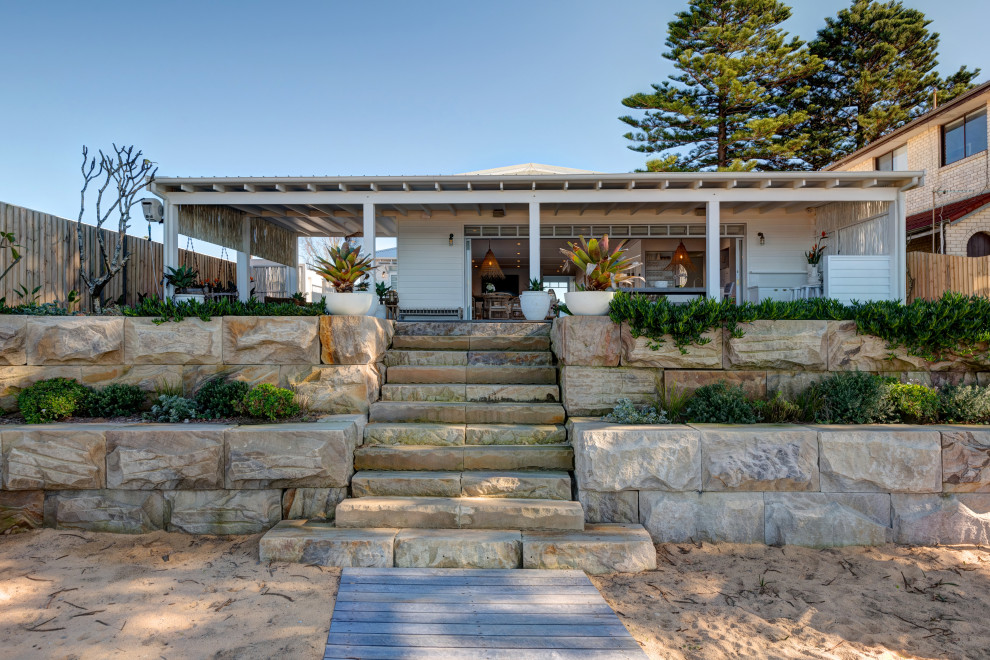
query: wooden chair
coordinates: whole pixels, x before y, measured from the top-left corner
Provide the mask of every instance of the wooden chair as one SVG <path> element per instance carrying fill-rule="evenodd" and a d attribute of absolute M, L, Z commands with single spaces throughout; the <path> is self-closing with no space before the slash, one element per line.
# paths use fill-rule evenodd
<path fill-rule="evenodd" d="M 511 297 L 509 303 L 509 318 L 514 319 L 523 319 L 524 317 L 521 311 L 520 301 L 518 297 Z"/>
<path fill-rule="evenodd" d="M 486 301 L 488 308 L 486 318 L 491 319 L 508 320 L 510 317 L 510 298 L 509 294 L 490 294 L 486 296 Z"/>

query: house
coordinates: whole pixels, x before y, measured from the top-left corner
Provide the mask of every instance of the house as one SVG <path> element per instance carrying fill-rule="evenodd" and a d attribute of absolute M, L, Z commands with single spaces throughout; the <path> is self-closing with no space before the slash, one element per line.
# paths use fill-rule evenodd
<path fill-rule="evenodd" d="M 296 263 L 299 236 L 361 236 L 365 252 L 374 254 L 377 237 L 395 237 L 400 309 L 426 316 L 472 317 L 475 299 L 490 283 L 499 291 L 517 295 L 535 277 L 561 292 L 575 288 L 575 273 L 568 270 L 559 249 L 582 236 L 624 239 L 645 281 L 638 290 L 681 300 L 702 296 L 740 300 L 783 299 L 824 294 L 842 299 L 905 299 L 905 195 L 924 181 L 921 171 L 603 173 L 532 164 L 455 175 L 423 176 L 255 177 L 159 177 L 151 189 L 164 199 L 165 265 L 175 262 L 179 233 L 218 243 L 238 252 L 239 265 L 251 254 L 280 263 Z M 848 228 L 871 222 L 872 242 L 857 241 L 857 249 L 825 257 L 824 290 L 809 281 L 806 253 L 824 230 L 830 241 L 849 239 Z M 481 263 L 490 258 L 498 262 L 503 278 L 491 280 L 482 275 Z M 238 277 L 247 280 L 246 269 L 238 268 Z"/>
<path fill-rule="evenodd" d="M 906 231 L 909 251 L 922 251 L 974 257 L 990 255 L 990 162 L 988 158 L 988 105 L 990 101 L 990 81 L 944 104 L 826 168 L 833 172 L 884 172 L 892 170 L 919 170 L 925 172 L 924 183 L 906 192 Z M 869 226 L 846 230 L 851 234 L 869 234 Z"/>

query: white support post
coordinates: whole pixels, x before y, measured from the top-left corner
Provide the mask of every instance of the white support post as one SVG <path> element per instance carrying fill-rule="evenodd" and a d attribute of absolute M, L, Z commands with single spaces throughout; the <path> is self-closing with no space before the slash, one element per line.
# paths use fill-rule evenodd
<path fill-rule="evenodd" d="M 721 300 L 720 265 L 720 203 L 718 199 L 713 199 L 707 202 L 706 211 L 705 275 L 706 297 L 716 300 Z"/>
<path fill-rule="evenodd" d="M 179 264 L 178 231 L 178 215 L 179 209 L 178 205 L 171 203 L 166 200 L 165 205 L 163 223 L 163 253 L 162 276 L 170 268 L 178 268 Z M 166 284 L 163 288 L 163 298 L 170 298 L 174 293 L 173 287 Z"/>
<path fill-rule="evenodd" d="M 298 245 L 299 239 L 297 235 L 291 257 L 291 263 L 286 265 L 286 295 L 290 297 L 299 292 L 298 281 L 298 274 L 299 270 L 298 257 Z"/>
<path fill-rule="evenodd" d="M 363 242 L 364 252 L 372 258 L 372 265 L 374 265 L 376 251 L 375 244 L 375 203 L 366 201 L 363 205 Z"/>
<path fill-rule="evenodd" d="M 239 300 L 246 303 L 250 298 L 251 294 L 251 268 L 250 263 L 251 253 L 251 218 L 244 215 L 241 236 L 241 249 L 237 251 L 237 288 Z"/>
<path fill-rule="evenodd" d="M 540 202 L 529 202 L 529 276 L 531 280 L 534 279 L 541 280 L 541 255 L 540 244 L 541 240 L 540 221 Z"/>
<path fill-rule="evenodd" d="M 891 254 L 896 255 L 896 259 L 892 260 L 891 268 L 893 269 L 891 280 L 895 290 L 895 296 L 903 303 L 907 303 L 906 272 L 906 197 L 905 192 L 899 192 L 895 203 L 890 206 L 897 209 L 892 218 L 895 240 Z"/>

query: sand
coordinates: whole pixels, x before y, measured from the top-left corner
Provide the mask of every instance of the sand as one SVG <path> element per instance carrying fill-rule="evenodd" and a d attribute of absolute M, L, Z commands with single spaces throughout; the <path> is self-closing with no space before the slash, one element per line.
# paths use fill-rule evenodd
<path fill-rule="evenodd" d="M 895 546 L 825 550 L 755 546 L 671 544 L 658 546 L 659 571 L 635 575 L 610 575 L 592 579 L 651 658 L 990 658 L 990 551 L 978 548 L 916 548 Z M 328 629 L 340 570 L 293 564 L 263 564 L 258 561 L 257 536 L 217 538 L 160 533 L 136 536 L 43 530 L 0 538 L 0 658 L 50 658 L 320 658 Z"/>

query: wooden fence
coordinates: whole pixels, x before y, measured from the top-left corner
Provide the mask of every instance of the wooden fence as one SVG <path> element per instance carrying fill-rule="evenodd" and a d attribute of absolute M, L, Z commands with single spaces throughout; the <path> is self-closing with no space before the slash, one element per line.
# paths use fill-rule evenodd
<path fill-rule="evenodd" d="M 990 297 L 990 257 L 969 257 L 917 252 L 908 252 L 907 259 L 908 301 L 920 298 L 931 300 L 940 298 L 947 290 L 969 295 Z"/>
<path fill-rule="evenodd" d="M 37 294 L 39 302 L 65 301 L 70 291 L 74 289 L 81 293 L 81 309 L 88 309 L 90 300 L 79 275 L 80 261 L 75 221 L 0 202 L 0 229 L 14 233 L 22 258 L 0 283 L 0 296 L 5 296 L 8 304 L 17 304 L 22 300 L 14 291 L 23 285 L 30 291 L 37 286 L 41 287 Z M 127 249 L 131 256 L 123 272 L 114 277 L 104 290 L 103 298 L 107 302 L 123 298 L 128 305 L 136 302 L 139 294 L 160 295 L 163 269 L 163 244 L 132 236 L 127 236 Z M 236 262 L 180 249 L 180 264 L 194 266 L 200 273 L 202 280 L 236 281 Z M 98 262 L 99 248 L 97 240 L 98 231 L 103 231 L 108 249 L 112 249 L 116 235 L 114 231 L 99 230 L 95 226 L 83 225 L 83 237 L 87 268 Z M 11 256 L 9 250 L 0 254 L 0 273 L 10 264 Z"/>

